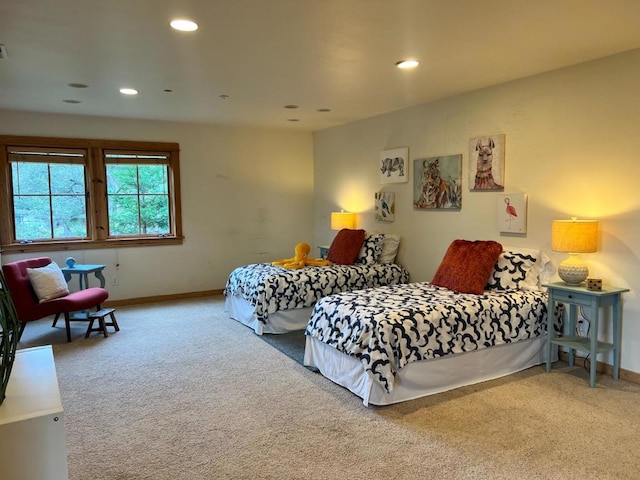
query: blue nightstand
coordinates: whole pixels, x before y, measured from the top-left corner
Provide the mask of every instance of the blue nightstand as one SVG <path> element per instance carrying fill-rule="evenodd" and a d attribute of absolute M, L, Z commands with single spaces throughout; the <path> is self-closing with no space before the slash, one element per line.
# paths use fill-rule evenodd
<path fill-rule="evenodd" d="M 556 337 L 553 326 L 553 315 L 548 314 L 547 325 L 547 354 L 546 371 L 549 372 L 551 368 L 551 358 L 552 344 L 569 348 L 569 367 L 574 365 L 574 350 L 589 352 L 590 356 L 590 387 L 595 387 L 596 377 L 597 353 L 613 352 L 613 377 L 616 381 L 619 375 L 620 347 L 621 295 L 630 289 L 613 287 L 605 287 L 600 291 L 592 291 L 583 286 L 571 286 L 561 282 L 543 285 L 548 288 L 548 312 L 553 312 L 556 302 L 568 304 L 569 308 L 567 330 L 570 334 Z M 599 325 L 599 307 L 612 307 L 613 343 L 601 342 L 597 340 Z M 590 338 L 574 335 L 577 315 L 577 307 L 590 308 Z"/>

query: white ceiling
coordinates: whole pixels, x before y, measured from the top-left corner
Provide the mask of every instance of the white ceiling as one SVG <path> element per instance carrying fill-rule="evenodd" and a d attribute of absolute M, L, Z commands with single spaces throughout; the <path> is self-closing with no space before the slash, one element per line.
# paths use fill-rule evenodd
<path fill-rule="evenodd" d="M 0 5 L 0 44 L 5 44 L 9 58 L 0 60 L 0 108 L 34 111 L 298 129 L 313 131 L 640 47 L 640 0 L 124 0 L 1 0 Z M 174 17 L 189 17 L 201 27 L 194 33 L 176 32 L 167 25 Z M 417 58 L 422 64 L 413 71 L 401 71 L 393 65 L 404 58 Z M 124 97 L 117 90 L 126 85 L 140 90 L 138 97 Z M 89 88 L 69 88 L 68 83 L 85 83 Z M 284 109 L 289 104 L 299 105 L 298 109 Z M 71 105 L 63 100 L 81 101 Z"/>

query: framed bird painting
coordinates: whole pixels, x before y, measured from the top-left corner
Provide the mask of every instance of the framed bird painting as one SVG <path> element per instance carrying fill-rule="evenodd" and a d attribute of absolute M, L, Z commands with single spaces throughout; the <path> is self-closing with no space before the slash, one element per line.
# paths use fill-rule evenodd
<path fill-rule="evenodd" d="M 374 217 L 376 221 L 393 222 L 395 218 L 395 193 L 380 191 L 375 193 L 375 206 Z"/>
<path fill-rule="evenodd" d="M 502 194 L 497 197 L 498 228 L 501 233 L 515 233 L 519 234 L 526 233 L 527 229 L 527 194 Z"/>

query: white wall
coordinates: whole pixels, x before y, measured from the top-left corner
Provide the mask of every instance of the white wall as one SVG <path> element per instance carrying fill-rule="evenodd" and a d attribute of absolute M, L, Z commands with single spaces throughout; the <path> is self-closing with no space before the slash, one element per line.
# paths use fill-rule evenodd
<path fill-rule="evenodd" d="M 25 135 L 178 142 L 181 148 L 180 163 L 184 243 L 179 246 L 104 249 L 64 252 L 43 252 L 60 264 L 71 254 L 81 263 L 104 264 L 111 300 L 194 292 L 223 288 L 230 270 L 242 264 L 292 257 L 295 244 L 301 241 L 312 243 L 313 166 L 311 134 L 297 133 L 281 130 L 259 130 L 190 124 L 42 114 L 0 110 L 0 133 L 7 135 Z M 3 253 L 2 263 L 36 255 L 20 255 Z M 110 285 L 112 276 L 118 276 L 119 286 Z"/>
<path fill-rule="evenodd" d="M 605 283 L 631 289 L 623 298 L 622 367 L 640 373 L 640 241 L 640 162 L 637 157 L 640 150 L 640 50 L 600 60 L 321 131 L 314 134 L 315 232 L 318 243 L 330 243 L 333 233 L 328 228 L 329 212 L 341 208 L 358 213 L 358 227 L 385 232 L 399 232 L 403 238 L 398 259 L 410 270 L 412 281 L 427 281 L 431 279 L 449 243 L 456 238 L 498 240 L 501 244 L 545 249 L 558 264 L 567 256 L 550 251 L 550 229 L 552 220 L 573 217 L 599 219 L 601 234 L 598 253 L 581 256 L 590 265 L 590 276 L 602 278 Z M 528 232 L 521 236 L 506 236 L 499 233 L 497 223 L 497 194 L 492 192 L 470 192 L 467 179 L 470 137 L 506 133 L 506 193 L 528 193 Z M 450 154 L 463 154 L 463 195 L 461 211 L 436 211 L 414 210 L 412 206 L 413 159 Z M 411 163 L 409 184 L 380 185 L 378 165 L 380 150 L 408 146 Z M 374 191 L 394 191 L 396 196 L 396 219 L 394 223 L 376 222 L 373 217 Z M 611 326 L 607 314 L 601 334 L 611 339 Z"/>

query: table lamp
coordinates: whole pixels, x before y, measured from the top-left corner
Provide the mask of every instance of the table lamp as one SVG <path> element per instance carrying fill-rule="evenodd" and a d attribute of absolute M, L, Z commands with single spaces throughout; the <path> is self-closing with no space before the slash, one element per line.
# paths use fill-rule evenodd
<path fill-rule="evenodd" d="M 588 267 L 578 256 L 579 253 L 592 253 L 597 251 L 597 234 L 598 222 L 593 220 L 578 220 L 574 217 L 570 220 L 554 220 L 552 223 L 552 250 L 556 251 L 569 253 L 569 258 L 563 261 L 558 267 L 558 274 L 563 281 L 569 285 L 580 285 L 587 277 L 589 273 Z"/>
<path fill-rule="evenodd" d="M 332 230 L 353 229 L 355 222 L 355 214 L 353 213 L 341 211 L 342 212 L 331 212 L 331 228 Z"/>

